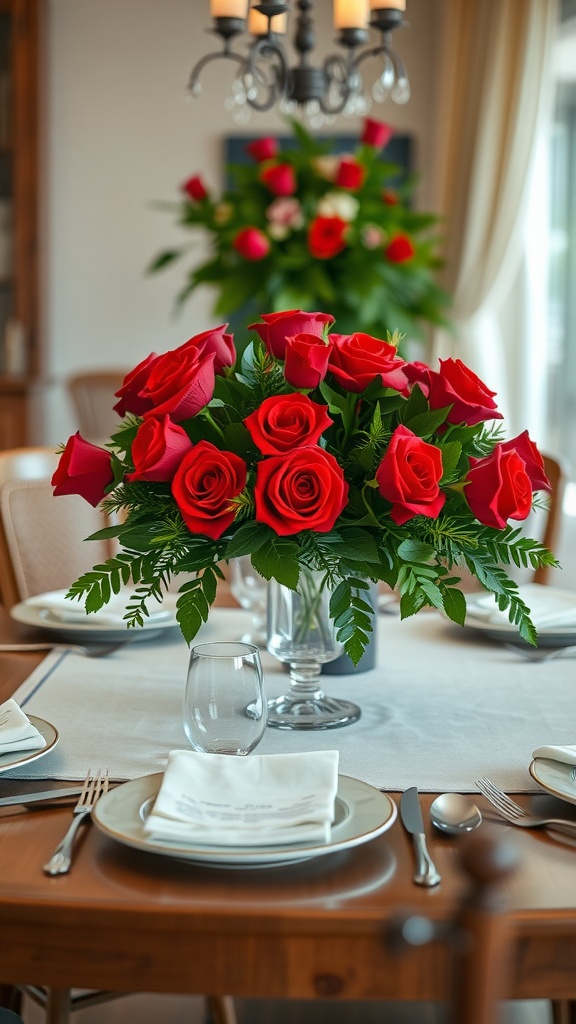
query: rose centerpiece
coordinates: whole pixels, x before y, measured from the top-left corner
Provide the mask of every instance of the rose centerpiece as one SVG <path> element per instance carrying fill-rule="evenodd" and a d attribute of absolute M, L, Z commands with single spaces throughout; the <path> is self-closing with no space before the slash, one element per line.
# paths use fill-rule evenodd
<path fill-rule="evenodd" d="M 337 155 L 332 142 L 311 137 L 297 122 L 288 122 L 292 133 L 289 147 L 283 148 L 278 137 L 268 136 L 246 143 L 247 165 L 231 164 L 225 169 L 229 186 L 220 194 L 197 172 L 181 184 L 181 201 L 160 205 L 175 215 L 179 227 L 194 237 L 194 248 L 187 244 L 162 250 L 151 264 L 152 273 L 194 257 L 198 236 L 207 239 L 210 253 L 187 270 L 177 301 L 180 306 L 199 288 L 209 287 L 215 293 L 213 316 L 228 320 L 234 313 L 242 329 L 255 318 L 254 311 L 292 308 L 330 309 L 342 334 L 359 330 L 384 339 L 395 329 L 414 339 L 421 336 L 424 325 L 444 323 L 449 299 L 436 280 L 441 261 L 437 216 L 413 208 L 414 180 L 402 179 L 401 168 L 386 158 L 386 147 L 394 133 L 388 124 L 367 117 L 353 152 Z M 243 316 L 247 304 L 253 311 Z"/>
<path fill-rule="evenodd" d="M 95 612 L 132 579 L 136 589 L 126 609 L 126 626 L 142 626 L 150 599 L 160 599 L 174 576 L 188 574 L 177 595 L 177 620 L 188 643 L 208 617 L 225 561 L 248 554 L 260 575 L 296 592 L 301 573 L 316 573 L 330 593 L 329 613 L 337 638 L 355 664 L 362 655 L 371 631 L 369 584 L 383 581 L 398 592 L 402 618 L 429 606 L 444 610 L 449 619 L 463 625 L 467 611 L 458 570 L 465 567 L 495 599 L 528 642 L 537 642 L 529 610 L 505 567 L 556 565 L 554 555 L 535 540 L 525 537 L 519 525 L 549 488 L 541 455 L 527 432 L 505 441 L 494 394 L 460 359 L 441 360 L 437 368 L 400 358 L 394 335 L 387 342 L 360 332 L 347 335 L 333 332 L 334 317 L 328 313 L 293 310 L 263 314 L 251 327 L 253 340 L 237 366 L 233 337 L 223 325 L 196 335 L 173 351 L 148 356 L 125 378 L 114 407 L 122 421 L 105 449 L 89 443 L 77 433 L 65 445 L 53 481 L 55 495 L 75 493 L 122 520 L 91 538 L 117 538 L 119 553 L 72 584 L 67 597 L 84 602 L 87 612 Z"/>

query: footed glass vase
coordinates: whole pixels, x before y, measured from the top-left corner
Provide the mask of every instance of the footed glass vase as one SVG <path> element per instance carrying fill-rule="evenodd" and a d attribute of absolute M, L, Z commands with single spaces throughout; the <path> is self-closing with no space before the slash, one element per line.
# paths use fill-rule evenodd
<path fill-rule="evenodd" d="M 344 646 L 336 641 L 334 627 L 329 615 L 330 591 L 322 585 L 323 574 L 301 569 L 297 592 L 271 579 L 268 588 L 267 617 L 267 650 L 278 660 L 289 665 L 290 675 L 290 689 L 285 695 L 268 701 L 268 725 L 282 729 L 324 729 L 344 726 L 357 720 L 361 713 L 360 708 L 352 702 L 329 697 L 323 692 L 320 673 L 323 665 L 338 658 Z"/>

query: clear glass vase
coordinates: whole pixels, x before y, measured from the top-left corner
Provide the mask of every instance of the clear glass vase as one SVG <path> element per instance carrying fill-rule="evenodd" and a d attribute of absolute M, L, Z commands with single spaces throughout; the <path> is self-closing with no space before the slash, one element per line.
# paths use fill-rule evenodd
<path fill-rule="evenodd" d="M 268 701 L 268 724 L 273 727 L 287 729 L 323 729 L 347 725 L 360 718 L 360 709 L 356 704 L 327 696 L 322 690 L 320 676 L 322 665 L 339 658 L 344 646 L 336 641 L 334 627 L 329 615 L 330 590 L 323 584 L 323 574 L 301 569 L 297 592 L 271 579 L 268 588 L 267 621 L 268 650 L 278 660 L 290 666 L 290 689 L 284 696 Z"/>

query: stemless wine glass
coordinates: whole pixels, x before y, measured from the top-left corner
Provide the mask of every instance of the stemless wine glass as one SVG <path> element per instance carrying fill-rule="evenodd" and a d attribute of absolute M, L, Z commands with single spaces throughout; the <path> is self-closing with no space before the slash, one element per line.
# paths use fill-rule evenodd
<path fill-rule="evenodd" d="M 253 644 L 259 647 L 266 647 L 266 616 L 267 582 L 253 567 L 250 555 L 230 559 L 230 589 L 232 594 L 241 606 L 251 612 L 251 627 L 249 632 L 240 637 L 243 642 Z"/>
<path fill-rule="evenodd" d="M 191 649 L 183 706 L 184 729 L 190 743 L 195 751 L 246 756 L 260 741 L 267 725 L 267 705 L 264 697 L 263 676 L 259 651 L 256 646 L 237 641 L 204 643 Z"/>

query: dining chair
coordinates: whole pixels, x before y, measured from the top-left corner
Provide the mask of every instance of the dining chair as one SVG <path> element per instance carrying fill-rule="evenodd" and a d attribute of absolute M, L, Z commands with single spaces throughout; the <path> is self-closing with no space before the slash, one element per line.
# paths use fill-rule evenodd
<path fill-rule="evenodd" d="M 103 514 L 77 495 L 64 495 L 55 500 L 50 481 L 59 459 L 53 449 L 45 447 L 0 451 L 0 596 L 6 610 L 29 597 L 48 591 L 67 588 L 77 577 L 113 554 L 109 541 L 85 543 L 85 538 L 107 524 Z M 73 992 L 68 989 L 56 989 L 39 986 L 17 986 L 44 1010 L 46 1024 L 67 1024 L 71 1012 L 120 997 L 122 993 L 100 992 Z M 234 1004 L 230 998 L 208 996 L 207 1000 L 208 1014 L 215 1024 L 235 1024 Z"/>
<path fill-rule="evenodd" d="M 112 549 L 109 542 L 85 542 L 85 538 L 107 524 L 103 514 L 77 495 L 67 495 L 54 500 L 50 479 L 60 459 L 53 449 L 46 447 L 31 447 L 0 452 L 0 593 L 4 607 L 8 609 L 24 599 L 47 591 L 66 588 L 80 575 L 111 555 Z"/>
<path fill-rule="evenodd" d="M 77 427 L 85 438 L 91 440 L 108 440 L 120 423 L 120 417 L 114 411 L 115 393 L 121 385 L 128 370 L 119 368 L 107 370 L 87 370 L 68 377 L 66 381 L 66 387 L 76 417 Z"/>
<path fill-rule="evenodd" d="M 543 454 L 545 472 L 551 485 L 542 538 L 542 543 L 554 553 L 557 549 L 560 541 L 563 512 L 563 503 L 568 475 L 568 469 L 565 460 L 560 456 L 549 454 Z M 534 571 L 533 582 L 547 585 L 550 581 L 552 570 L 548 565 Z"/>

